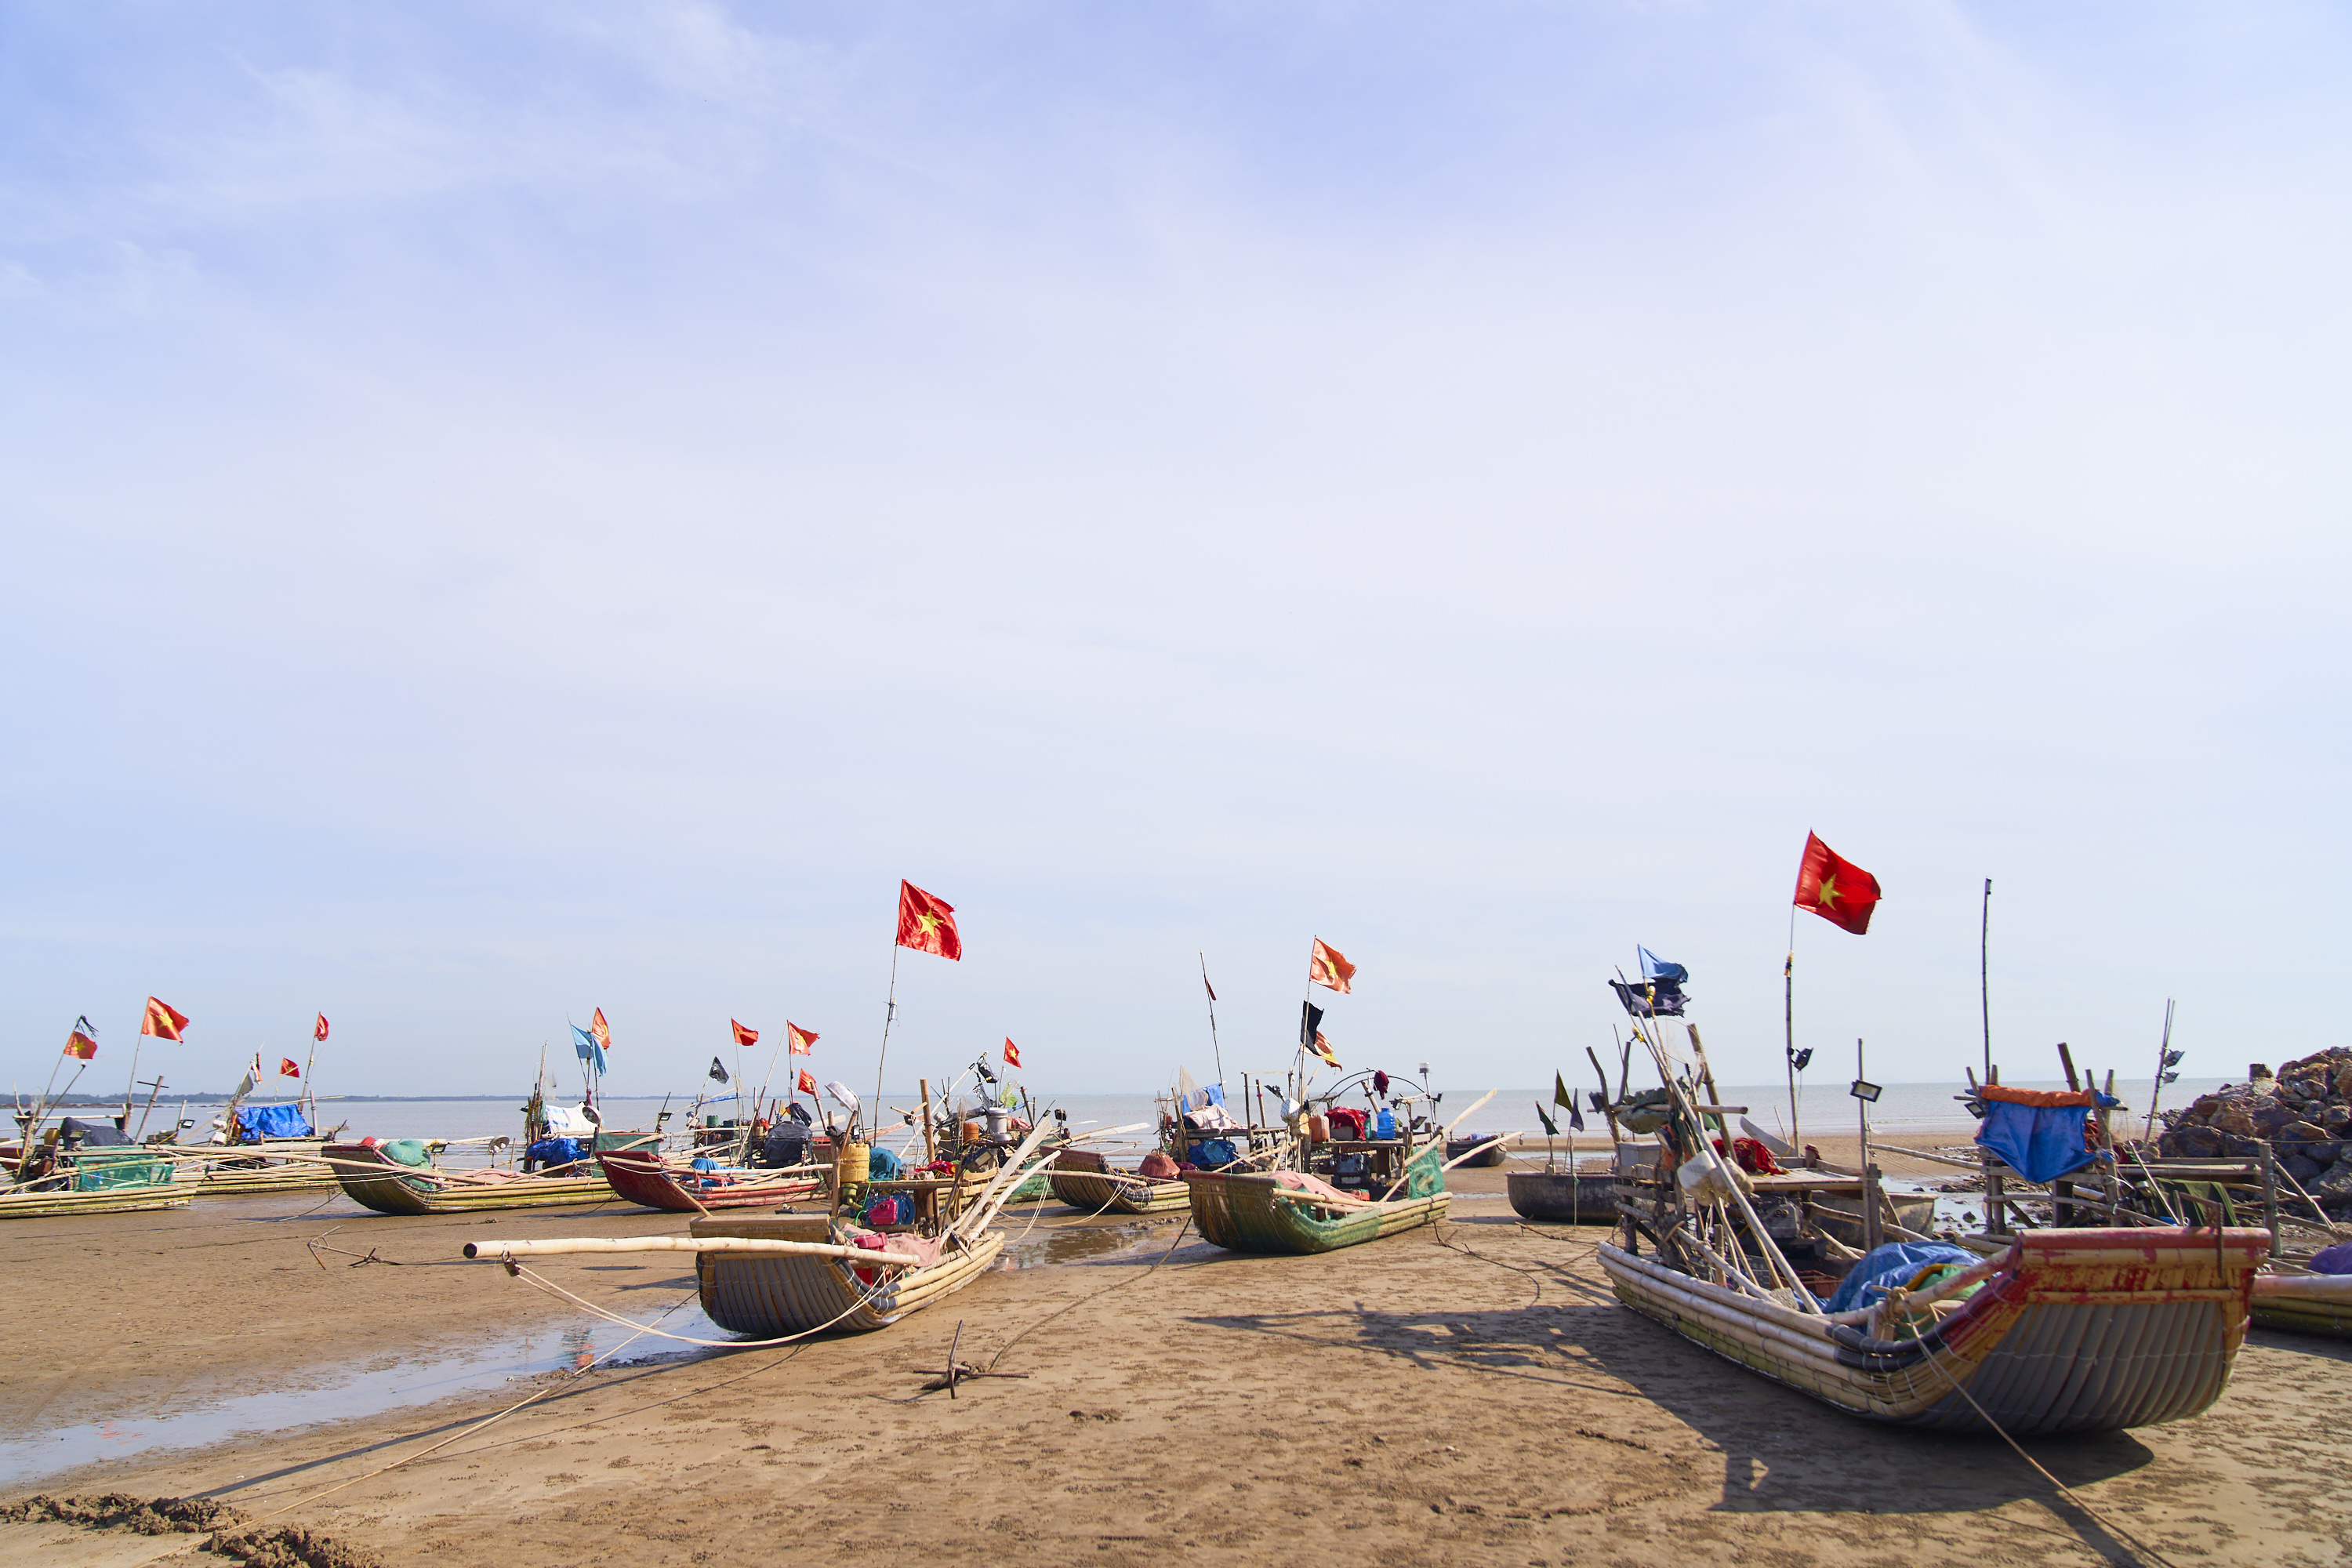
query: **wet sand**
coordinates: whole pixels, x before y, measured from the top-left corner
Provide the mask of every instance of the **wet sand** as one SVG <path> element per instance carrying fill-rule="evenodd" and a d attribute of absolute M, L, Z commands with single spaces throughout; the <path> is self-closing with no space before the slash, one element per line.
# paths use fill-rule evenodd
<path fill-rule="evenodd" d="M 807 1551 L 848 1563 L 1001 1556 L 1024 1563 L 1391 1563 L 2094 1562 L 2114 1543 L 1998 1440 L 1925 1436 L 1859 1423 L 1718 1360 L 1615 1303 L 1593 1258 L 1601 1229 L 1523 1226 L 1500 1199 L 1504 1171 L 1458 1171 L 1453 1222 L 1318 1258 L 1253 1258 L 1217 1252 L 1171 1221 L 1094 1236 L 1069 1212 L 1043 1205 L 1024 1256 L 1117 1248 L 1064 1265 L 1001 1272 L 882 1333 L 542 1375 L 351 1419 L 111 1458 L 104 1436 L 77 1437 L 67 1465 L 0 1491 L 211 1497 L 324 1533 L 388 1564 L 764 1563 Z M 404 1221 L 320 1198 L 205 1201 L 185 1211 L 0 1226 L 0 1287 L 17 1352 L 0 1371 L 12 1431 L 130 1430 L 258 1387 L 318 1388 L 321 1413 L 352 1396 L 350 1382 L 581 1322 L 577 1310 L 488 1265 L 455 1261 L 468 1237 L 679 1234 L 678 1218 L 620 1208 Z M 2352 1447 L 2338 1419 L 2352 1346 L 2254 1331 L 2222 1402 L 2196 1421 L 2027 1447 L 2097 1510 L 2178 1563 L 2323 1563 L 2352 1552 L 2340 1484 Z M 0 1560 L 55 1564 L 202 1563 L 193 1536 L 151 1537 L 55 1525 L 0 1525 Z M 544 1258 L 548 1279 L 640 1321 L 691 1295 L 691 1274 L 674 1258 Z M 961 1321 L 963 1359 L 1024 1374 L 922 1396 Z M 305 1239 L 324 1241 L 383 1263 L 308 1251 Z M 534 1392 L 545 1396 L 490 1426 L 473 1426 Z"/>

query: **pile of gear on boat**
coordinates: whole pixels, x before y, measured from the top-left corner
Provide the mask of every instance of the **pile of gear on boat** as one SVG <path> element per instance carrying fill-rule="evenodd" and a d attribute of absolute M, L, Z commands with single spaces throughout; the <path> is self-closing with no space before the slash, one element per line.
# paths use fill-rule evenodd
<path fill-rule="evenodd" d="M 2263 1064 L 2252 1064 L 2247 1083 L 2226 1086 L 2160 1118 L 2166 1127 L 2157 1144 L 2163 1156 L 2180 1159 L 2258 1158 L 2266 1146 L 2277 1158 L 2280 1169 L 2301 1184 L 2330 1215 L 2352 1218 L 2352 1048 L 2337 1047 L 2290 1062 L 2273 1076 Z"/>

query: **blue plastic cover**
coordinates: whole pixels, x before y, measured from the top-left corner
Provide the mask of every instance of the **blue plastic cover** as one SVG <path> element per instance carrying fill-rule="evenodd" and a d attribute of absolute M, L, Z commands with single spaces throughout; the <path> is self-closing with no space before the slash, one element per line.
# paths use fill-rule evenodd
<path fill-rule="evenodd" d="M 1898 1242 L 1883 1245 L 1870 1252 L 1848 1272 L 1827 1304 L 1827 1310 L 1833 1314 L 1869 1305 L 1885 1294 L 1888 1288 L 1903 1286 L 1922 1268 L 1939 1263 L 1958 1263 L 1969 1268 L 1980 1261 L 1979 1256 L 1966 1249 L 1945 1242 Z"/>
<path fill-rule="evenodd" d="M 898 1156 L 891 1151 L 877 1146 L 869 1150 L 869 1179 L 877 1181 L 897 1180 L 901 1176 L 901 1167 Z"/>
<path fill-rule="evenodd" d="M 546 1138 L 534 1142 L 528 1147 L 527 1153 L 530 1160 L 543 1166 L 556 1166 L 576 1163 L 587 1159 L 589 1154 L 588 1141 L 572 1138 Z"/>
<path fill-rule="evenodd" d="M 248 1136 L 298 1138 L 314 1136 L 314 1129 L 298 1102 L 269 1104 L 246 1104 L 238 1109 L 238 1123 Z"/>
<path fill-rule="evenodd" d="M 1192 1143 L 1187 1152 L 1191 1163 L 1202 1169 L 1214 1170 L 1235 1163 L 1240 1157 L 1233 1141 L 1214 1138 Z"/>
<path fill-rule="evenodd" d="M 2083 1107 L 2033 1107 L 2004 1101 L 1986 1101 L 1986 1113 L 1975 1141 L 2001 1158 L 2009 1166 L 2032 1182 L 2045 1183 L 2093 1163 L 2100 1155 L 2088 1147 L 2084 1128 L 2090 1112 Z M 2111 1107 L 2116 1101 L 2102 1096 Z"/>

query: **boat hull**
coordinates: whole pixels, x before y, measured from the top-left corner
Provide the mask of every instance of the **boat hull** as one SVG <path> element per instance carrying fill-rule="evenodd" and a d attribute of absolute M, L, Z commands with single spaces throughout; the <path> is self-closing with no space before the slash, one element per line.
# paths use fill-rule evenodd
<path fill-rule="evenodd" d="M 879 1330 L 964 1288 L 994 1266 L 1005 1242 L 1003 1233 L 986 1231 L 967 1248 L 951 1248 L 940 1262 L 926 1268 L 895 1270 L 860 1266 L 843 1259 L 793 1255 L 702 1253 L 697 1257 L 697 1276 L 703 1312 L 723 1329 L 754 1339 L 770 1339 L 820 1330 L 852 1332 Z M 759 1221 L 697 1221 L 693 1230 L 699 1236 L 747 1234 Z"/>
<path fill-rule="evenodd" d="M 481 1185 L 451 1182 L 430 1170 L 402 1166 L 360 1146 L 339 1146 L 327 1152 L 343 1193 L 363 1207 L 387 1215 L 415 1215 L 580 1205 L 612 1201 L 614 1193 L 602 1174 L 584 1177 L 521 1177 L 512 1181 Z"/>
<path fill-rule="evenodd" d="M 1405 1198 L 1391 1202 L 1348 1205 L 1322 1204 L 1280 1186 L 1272 1174 L 1186 1172 L 1194 1224 L 1206 1240 L 1229 1250 L 1265 1254 L 1295 1255 L 1324 1253 L 1391 1236 L 1444 1218 L 1451 1197 L 1438 1184 L 1439 1148 L 1433 1146 L 1412 1159 L 1413 1177 Z"/>
<path fill-rule="evenodd" d="M 169 1186 L 83 1193 L 47 1192 L 0 1194 L 0 1219 L 56 1218 L 85 1214 L 139 1212 L 188 1207 L 189 1197 L 175 1193 Z"/>
<path fill-rule="evenodd" d="M 1614 1192 L 1617 1177 L 1610 1171 L 1585 1173 L 1513 1171 L 1507 1175 L 1507 1191 L 1512 1209 L 1526 1219 L 1556 1224 L 1605 1224 L 1612 1221 L 1617 1212 Z"/>
<path fill-rule="evenodd" d="M 770 1208 L 821 1192 L 824 1184 L 815 1176 L 743 1182 L 711 1187 L 690 1187 L 658 1159 L 604 1152 L 595 1158 L 614 1194 L 625 1201 L 665 1212 L 700 1213 L 737 1209 Z"/>
<path fill-rule="evenodd" d="M 2246 1327 L 2254 1270 L 2267 1248 L 2266 1231 L 2163 1228 L 2030 1231 L 2019 1237 L 1992 1277 L 1954 1313 L 1919 1339 L 1885 1342 L 1679 1273 L 1607 1244 L 1599 1252 L 1620 1301 L 1717 1353 L 1859 1416 L 1931 1429 L 1985 1433 L 1992 1421 L 2012 1435 L 2106 1431 L 2166 1423 L 2195 1415 L 2213 1404 L 2225 1387 Z"/>
<path fill-rule="evenodd" d="M 2251 1303 L 2252 1321 L 2258 1328 L 2352 1339 L 2352 1276 L 2264 1276 L 2255 1279 Z"/>
<path fill-rule="evenodd" d="M 1065 1205 L 1090 1213 L 1137 1215 L 1180 1212 L 1191 1205 L 1191 1189 L 1184 1181 L 1159 1181 L 1122 1173 L 1055 1169 L 1048 1173 L 1053 1195 Z"/>

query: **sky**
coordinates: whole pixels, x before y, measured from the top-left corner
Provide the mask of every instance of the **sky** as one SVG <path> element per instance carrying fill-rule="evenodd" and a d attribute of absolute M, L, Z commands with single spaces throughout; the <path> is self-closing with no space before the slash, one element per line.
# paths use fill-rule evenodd
<path fill-rule="evenodd" d="M 2352 17 L 2327 5 L 1564 4 L 1207 5 L 110 5 L 77 0 L 0 11 L 0 1046 L 29 1093 L 80 1014 L 101 1038 L 84 1089 L 121 1083 L 148 994 L 194 1020 L 140 1060 L 179 1088 L 226 1088 L 252 1053 L 302 1055 L 321 1012 L 324 1093 L 517 1093 L 595 1007 L 612 1023 L 611 1093 L 689 1091 L 736 1020 L 817 1030 L 817 1076 L 874 1081 L 902 877 L 955 905 L 966 956 L 900 955 L 887 1079 L 940 1079 L 1010 1037 L 1039 1093 L 1116 1092 L 1289 1064 L 1314 936 L 1360 966 L 1323 1026 L 1342 1060 L 1481 1087 L 1542 1083 L 1625 1023 L 1603 982 L 1644 946 L 1680 963 L 1719 1080 L 1778 1079 L 1796 863 L 1811 830 L 1883 883 L 1869 935 L 1795 917 L 1794 1033 L 1822 1074 L 1948 1080 L 1979 1059 L 1985 878 L 1993 1055 L 2011 1080 L 2055 1076 L 2053 1047 L 2144 1080 L 2169 996 L 2190 1074 L 2222 1077 L 2343 1042 L 2352 290 Z"/>

